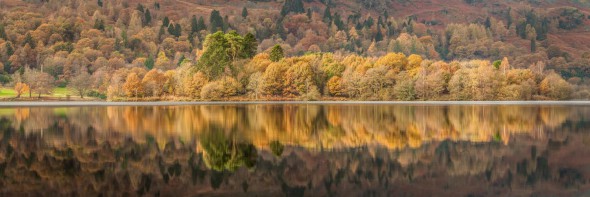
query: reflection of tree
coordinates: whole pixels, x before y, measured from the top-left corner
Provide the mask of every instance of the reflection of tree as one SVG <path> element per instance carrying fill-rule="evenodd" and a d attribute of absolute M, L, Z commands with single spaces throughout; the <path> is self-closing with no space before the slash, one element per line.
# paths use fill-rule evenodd
<path fill-rule="evenodd" d="M 228 139 L 224 134 L 217 129 L 202 136 L 201 145 L 203 148 L 203 159 L 208 167 L 217 171 L 225 171 L 223 170 L 234 171 L 241 166 L 245 166 L 249 168 L 253 167 L 256 163 L 258 157 L 256 148 L 250 143 L 245 143 L 239 142 L 235 139 Z"/>

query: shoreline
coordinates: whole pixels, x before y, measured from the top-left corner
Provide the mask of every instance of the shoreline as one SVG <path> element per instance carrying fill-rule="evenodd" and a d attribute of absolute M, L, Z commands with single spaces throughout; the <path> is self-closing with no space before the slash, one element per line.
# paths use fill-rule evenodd
<path fill-rule="evenodd" d="M 173 101 L 134 102 L 92 101 L 11 101 L 7 102 L 0 102 L 0 107 L 73 107 L 96 106 L 178 106 L 201 105 L 254 105 L 267 104 L 271 105 L 292 104 L 305 104 L 328 105 L 430 105 L 434 106 L 439 105 L 586 105 L 590 106 L 590 101 L 197 101 L 193 102 Z"/>

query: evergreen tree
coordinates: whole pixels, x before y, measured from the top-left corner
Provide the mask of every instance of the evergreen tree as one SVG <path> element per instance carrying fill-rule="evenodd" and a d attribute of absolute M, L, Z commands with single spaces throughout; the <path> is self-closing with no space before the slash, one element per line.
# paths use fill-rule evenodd
<path fill-rule="evenodd" d="M 279 19 L 276 24 L 276 28 L 275 33 L 280 36 L 283 40 L 286 38 L 286 35 L 282 19 Z"/>
<path fill-rule="evenodd" d="M 150 9 L 146 9 L 144 16 L 145 24 L 143 25 L 148 25 L 150 24 L 152 19 L 151 14 L 149 10 Z"/>
<path fill-rule="evenodd" d="M 338 30 L 343 30 L 345 29 L 345 25 L 341 18 L 340 14 L 339 13 L 335 13 L 333 17 L 333 21 L 336 26 L 337 26 Z"/>
<path fill-rule="evenodd" d="M 491 28 L 491 21 L 489 15 L 486 19 L 484 24 L 486 28 L 489 28 L 487 29 Z"/>
<path fill-rule="evenodd" d="M 274 62 L 277 62 L 284 58 L 284 53 L 283 49 L 280 45 L 276 44 L 271 50 L 270 55 L 270 60 Z"/>
<path fill-rule="evenodd" d="M 509 7 L 507 11 L 505 16 L 507 23 L 507 28 L 510 28 L 513 22 L 513 20 L 511 14 L 511 8 Z"/>
<path fill-rule="evenodd" d="M 155 2 L 154 4 L 154 8 L 157 10 L 161 9 L 160 8 L 160 6 L 159 2 Z"/>
<path fill-rule="evenodd" d="M 198 31 L 206 30 L 207 28 L 206 23 L 205 25 L 204 19 L 201 15 L 198 20 L 197 26 Z"/>
<path fill-rule="evenodd" d="M 165 17 L 164 18 L 162 22 L 162 26 L 167 27 L 169 26 L 170 22 L 169 18 L 167 16 Z"/>
<path fill-rule="evenodd" d="M 306 16 L 307 14 L 308 19 L 310 19 L 311 21 L 312 17 L 312 12 L 310 8 L 308 8 L 307 11 Z"/>
<path fill-rule="evenodd" d="M 198 21 L 195 15 L 193 15 L 191 19 L 191 33 L 194 33 L 199 31 L 199 26 Z"/>
<path fill-rule="evenodd" d="M 281 15 L 284 16 L 292 12 L 295 13 L 305 13 L 304 5 L 303 4 L 302 0 L 286 0 L 281 10 Z"/>
<path fill-rule="evenodd" d="M 145 67 L 149 70 L 150 70 L 154 67 L 155 63 L 155 62 L 154 58 L 150 55 L 146 60 L 144 63 Z"/>
<path fill-rule="evenodd" d="M 98 0 L 97 3 L 99 7 L 103 7 L 103 1 L 102 0 Z"/>
<path fill-rule="evenodd" d="M 374 39 L 376 42 L 382 41 L 383 39 L 383 35 L 381 31 L 381 26 L 378 25 L 377 28 L 377 32 Z"/>
<path fill-rule="evenodd" d="M 34 49 L 36 47 L 36 43 L 33 38 L 29 32 L 26 33 L 28 34 L 26 34 L 24 39 L 23 42 L 22 46 L 26 46 L 24 45 L 29 44 L 30 47 Z"/>
<path fill-rule="evenodd" d="M 12 47 L 12 43 L 10 42 L 6 42 L 5 46 L 6 50 L 6 54 L 8 58 L 9 57 L 13 55 L 15 51 L 13 45 Z"/>
<path fill-rule="evenodd" d="M 101 19 L 96 19 L 94 24 L 93 27 L 94 29 L 103 30 L 104 32 L 105 28 L 104 21 Z"/>
<path fill-rule="evenodd" d="M 536 40 L 535 38 L 531 38 L 530 45 L 530 49 L 532 53 L 535 53 L 536 51 L 536 46 L 537 48 L 536 44 Z"/>
<path fill-rule="evenodd" d="M 209 35 L 205 38 L 204 47 L 204 52 L 200 59 L 199 58 L 198 69 L 204 72 L 209 76 L 215 79 L 215 78 L 219 77 L 226 67 L 230 65 L 230 55 L 228 54 L 229 44 L 225 37 L 224 33 L 220 31 Z"/>
<path fill-rule="evenodd" d="M 244 37 L 242 51 L 243 49 L 242 53 L 243 57 L 247 58 L 251 58 L 254 57 L 257 51 L 258 45 L 257 41 L 254 35 L 250 33 L 247 33 Z"/>
<path fill-rule="evenodd" d="M 327 22 L 331 22 L 332 21 L 332 17 L 331 13 L 330 8 L 329 6 L 326 6 L 326 8 L 324 12 L 323 20 Z"/>
<path fill-rule="evenodd" d="M 244 7 L 242 11 L 242 16 L 243 18 L 247 18 L 248 14 L 248 11 L 246 7 Z"/>
<path fill-rule="evenodd" d="M 143 13 L 145 12 L 144 6 L 142 4 L 138 4 L 136 8 L 137 10 Z"/>
<path fill-rule="evenodd" d="M 180 37 L 182 34 L 182 30 L 181 25 L 177 23 L 175 26 L 175 34 L 173 34 L 177 37 Z"/>
<path fill-rule="evenodd" d="M 173 24 L 171 24 L 169 25 L 167 30 L 170 35 L 176 35 L 175 31 L 176 29 L 175 30 L 175 25 Z"/>
<path fill-rule="evenodd" d="M 222 31 L 223 29 L 224 24 L 222 16 L 221 16 L 219 11 L 215 10 L 213 10 L 210 15 L 210 31 L 211 33 L 215 33 L 218 31 Z"/>
<path fill-rule="evenodd" d="M 2 39 L 6 40 L 7 38 L 7 36 L 4 25 L 0 24 L 0 39 Z"/>
<path fill-rule="evenodd" d="M 166 33 L 165 32 L 164 26 L 160 26 L 160 28 L 158 34 L 158 40 L 160 41 L 162 40 L 162 36 Z"/>

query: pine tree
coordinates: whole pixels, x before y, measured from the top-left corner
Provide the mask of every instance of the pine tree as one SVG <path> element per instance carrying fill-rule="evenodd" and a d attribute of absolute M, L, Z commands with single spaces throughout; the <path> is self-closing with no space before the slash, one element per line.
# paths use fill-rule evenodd
<path fill-rule="evenodd" d="M 536 51 L 536 40 L 535 38 L 531 38 L 530 45 L 530 49 L 532 53 L 535 53 Z"/>
<path fill-rule="evenodd" d="M 248 11 L 246 7 L 244 7 L 242 11 L 242 16 L 243 18 L 247 18 L 248 14 Z"/>
<path fill-rule="evenodd" d="M 151 14 L 149 10 L 150 9 L 146 9 L 144 16 L 145 23 L 144 26 L 147 25 L 149 25 L 150 24 L 152 19 Z"/>
<path fill-rule="evenodd" d="M 306 16 L 307 14 L 308 19 L 310 19 L 311 21 L 312 17 L 312 12 L 310 8 L 308 8 L 307 11 Z"/>
<path fill-rule="evenodd" d="M 98 0 L 97 3 L 99 7 L 103 7 L 103 1 L 102 0 Z"/>
<path fill-rule="evenodd" d="M 13 46 L 12 46 L 11 42 L 6 42 L 5 46 L 6 50 L 6 54 L 8 58 L 9 57 L 13 55 L 15 51 Z"/>
<path fill-rule="evenodd" d="M 284 58 L 284 53 L 283 49 L 280 45 L 276 44 L 271 50 L 270 55 L 270 60 L 274 62 L 277 62 Z"/>
<path fill-rule="evenodd" d="M 374 39 L 375 39 L 376 42 L 382 41 L 383 39 L 383 35 L 381 31 L 381 26 L 378 25 L 377 28 L 377 32 Z"/>
<path fill-rule="evenodd" d="M 213 33 L 214 33 L 218 31 L 223 31 L 223 28 L 224 24 L 222 16 L 221 16 L 219 11 L 215 10 L 214 9 L 211 13 L 210 18 L 210 32 Z"/>
<path fill-rule="evenodd" d="M 149 70 L 151 70 L 154 66 L 155 62 L 154 58 L 150 55 L 146 60 L 144 63 L 145 67 Z"/>
<path fill-rule="evenodd" d="M 201 16 L 200 18 L 199 16 L 197 27 L 198 31 L 206 30 L 207 28 L 206 24 L 205 26 L 204 18 Z"/>
<path fill-rule="evenodd" d="M 97 19 L 96 18 L 95 23 L 93 26 L 94 29 L 103 30 L 104 32 L 105 28 L 104 21 L 101 19 Z"/>
<path fill-rule="evenodd" d="M 6 41 L 7 36 L 4 25 L 0 24 L 0 39 L 5 39 Z"/>
<path fill-rule="evenodd" d="M 216 78 L 221 75 L 221 74 L 230 63 L 230 55 L 228 54 L 229 44 L 225 37 L 224 33 L 218 31 L 218 32 L 208 35 L 205 40 L 204 47 L 204 52 L 199 61 L 198 65 L 198 69 L 204 72 L 210 76 Z"/>
<path fill-rule="evenodd" d="M 158 40 L 160 41 L 162 40 L 162 36 L 166 33 L 165 32 L 164 26 L 160 26 L 160 28 L 158 34 Z"/>
<path fill-rule="evenodd" d="M 327 22 L 331 22 L 332 21 L 332 17 L 331 13 L 330 8 L 329 6 L 326 6 L 326 8 L 324 12 L 323 20 Z"/>
<path fill-rule="evenodd" d="M 176 35 L 175 31 L 176 29 L 175 30 L 175 26 L 174 24 L 170 24 L 168 27 L 168 29 L 167 29 L 169 34 L 172 35 Z"/>
<path fill-rule="evenodd" d="M 295 13 L 305 13 L 304 5 L 303 4 L 302 0 L 286 0 L 281 10 L 281 15 L 284 16 L 292 12 Z"/>
<path fill-rule="evenodd" d="M 26 46 L 24 45 L 29 44 L 29 45 L 33 50 L 36 46 L 36 42 L 33 39 L 33 38 L 29 32 L 26 33 L 28 34 L 26 34 L 24 39 L 23 42 L 22 46 Z"/>
<path fill-rule="evenodd" d="M 145 12 L 144 6 L 142 4 L 138 4 L 136 8 L 137 10 L 143 13 Z"/>
<path fill-rule="evenodd" d="M 173 34 L 177 37 L 180 37 L 182 34 L 182 30 L 181 25 L 177 23 L 175 26 L 175 32 L 174 30 L 175 34 Z"/>
<path fill-rule="evenodd" d="M 199 26 L 198 21 L 195 15 L 193 15 L 191 19 L 191 33 L 194 33 L 199 31 Z"/>
<path fill-rule="evenodd" d="M 243 57 L 247 58 L 251 58 L 255 56 L 258 46 L 257 40 L 256 39 L 254 35 L 250 33 L 247 33 L 244 37 L 242 51 L 243 49 L 242 53 Z"/>
<path fill-rule="evenodd" d="M 170 22 L 169 18 L 167 16 L 165 17 L 164 18 L 162 22 L 162 26 L 167 27 L 169 26 Z"/>

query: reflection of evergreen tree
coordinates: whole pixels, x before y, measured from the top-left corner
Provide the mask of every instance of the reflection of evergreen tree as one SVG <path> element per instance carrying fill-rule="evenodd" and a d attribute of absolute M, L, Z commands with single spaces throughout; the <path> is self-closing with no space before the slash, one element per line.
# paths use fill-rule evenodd
<path fill-rule="evenodd" d="M 204 151 L 203 158 L 207 167 L 216 171 L 234 171 L 240 167 L 245 166 L 250 168 L 255 166 L 258 157 L 256 148 L 250 143 L 242 143 L 235 140 L 236 139 L 231 140 L 226 137 L 221 130 L 215 130 L 202 138 L 202 143 Z"/>

